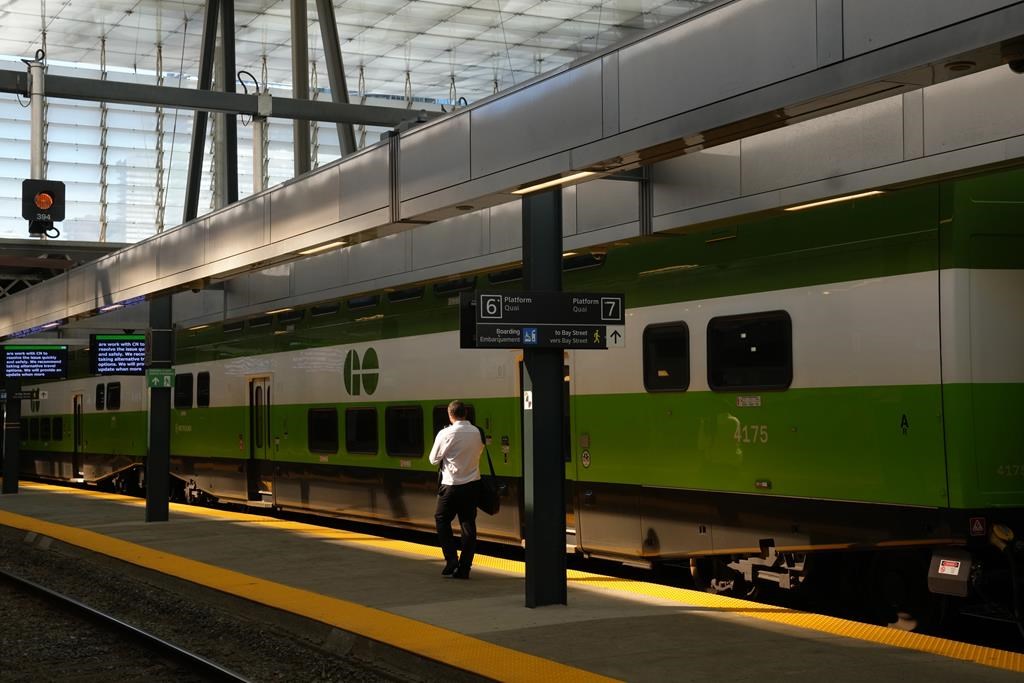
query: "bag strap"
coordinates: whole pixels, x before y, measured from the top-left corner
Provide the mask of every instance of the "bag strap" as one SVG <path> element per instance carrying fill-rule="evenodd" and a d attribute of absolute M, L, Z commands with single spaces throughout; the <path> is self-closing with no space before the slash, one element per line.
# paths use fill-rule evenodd
<path fill-rule="evenodd" d="M 484 447 L 485 454 L 489 465 L 490 472 L 492 477 L 496 478 L 495 471 L 489 453 L 485 442 Z"/>

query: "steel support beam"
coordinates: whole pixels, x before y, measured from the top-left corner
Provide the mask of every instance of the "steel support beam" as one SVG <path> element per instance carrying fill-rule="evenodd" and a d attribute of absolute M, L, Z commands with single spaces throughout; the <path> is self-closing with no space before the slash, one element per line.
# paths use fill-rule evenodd
<path fill-rule="evenodd" d="M 332 0 L 317 0 L 317 9 L 321 33 L 332 96 L 332 100 L 336 103 L 349 103 L 348 94 L 334 8 Z M 346 156 L 356 151 L 356 145 L 352 124 L 337 123 L 337 130 L 341 155 Z"/>
<path fill-rule="evenodd" d="M 296 100 L 308 100 L 309 95 L 308 84 L 308 26 L 306 0 L 292 0 L 291 7 L 292 68 L 293 74 L 293 95 Z M 307 121 L 296 120 L 293 124 L 294 177 L 300 176 L 310 171 L 310 127 Z"/>
<path fill-rule="evenodd" d="M 149 446 L 145 466 L 146 505 L 145 522 L 169 521 L 170 435 L 171 388 L 154 388 L 150 390 L 149 427 Z M 173 359 L 172 297 L 168 293 L 149 300 L 151 339 L 151 368 L 171 368 Z"/>
<path fill-rule="evenodd" d="M 235 93 L 226 93 L 166 86 L 156 86 L 72 77 L 46 76 L 47 97 L 195 110 L 204 112 L 221 112 L 254 115 L 259 114 L 257 96 Z M 272 111 L 263 115 L 276 118 L 394 127 L 411 121 L 424 121 L 441 116 L 441 112 L 434 112 L 370 105 L 349 104 L 276 97 L 272 99 Z M 0 70 L 0 92 L 24 95 L 27 91 L 26 73 Z"/>
<path fill-rule="evenodd" d="M 19 489 L 20 451 L 20 435 L 21 399 L 5 401 L 3 417 L 3 477 L 2 494 L 17 494 Z M 4 384 L 8 396 L 14 392 L 21 389 L 21 381 L 8 379 Z"/>
<path fill-rule="evenodd" d="M 228 93 L 235 93 L 236 73 L 235 64 L 236 60 L 234 34 L 234 0 L 220 0 L 221 18 L 220 22 L 223 51 L 221 82 L 222 90 Z M 237 118 L 235 113 L 225 113 L 223 117 L 224 125 L 224 140 L 226 156 L 224 197 L 227 205 L 238 201 L 238 161 L 237 138 Z"/>
<path fill-rule="evenodd" d="M 206 110 L 197 109 L 194 116 L 186 190 L 183 223 L 198 217 L 198 204 L 208 115 Z M 209 91 L 212 81 L 216 32 L 219 4 L 219 0 L 207 0 L 203 30 L 198 91 Z"/>
<path fill-rule="evenodd" d="M 564 390 L 563 351 L 557 348 L 524 348 L 523 392 L 531 392 L 531 399 L 523 398 L 524 491 L 526 560 L 525 606 L 532 607 L 567 603 L 566 546 L 565 464 L 562 450 L 564 422 L 563 394 Z M 562 195 L 560 187 L 524 196 L 522 203 L 523 280 L 526 292 L 556 292 L 562 289 Z"/>

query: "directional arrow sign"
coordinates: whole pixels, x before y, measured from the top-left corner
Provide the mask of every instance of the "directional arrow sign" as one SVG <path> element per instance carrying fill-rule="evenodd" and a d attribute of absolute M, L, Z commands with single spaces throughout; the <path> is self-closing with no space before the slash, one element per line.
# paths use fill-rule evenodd
<path fill-rule="evenodd" d="M 146 371 L 146 386 L 151 389 L 166 388 L 174 388 L 175 370 L 172 368 L 148 368 Z"/>
<path fill-rule="evenodd" d="M 624 346 L 624 294 L 565 292 L 479 292 L 472 303 L 476 325 L 460 330 L 462 337 L 472 337 L 471 342 L 463 347 L 488 348 L 521 348 L 540 347 L 574 349 L 601 349 Z M 459 325 L 471 323 L 463 317 Z M 616 338 L 609 337 L 614 332 Z"/>

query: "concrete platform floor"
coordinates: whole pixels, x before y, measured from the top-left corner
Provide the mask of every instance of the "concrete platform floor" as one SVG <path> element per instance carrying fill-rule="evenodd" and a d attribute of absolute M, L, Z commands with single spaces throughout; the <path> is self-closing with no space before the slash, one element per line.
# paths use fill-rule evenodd
<path fill-rule="evenodd" d="M 442 579 L 440 553 L 436 548 L 254 515 L 172 505 L 170 522 L 144 523 L 144 500 L 23 482 L 19 494 L 0 495 L 0 525 L 25 529 L 309 618 L 495 680 L 547 680 L 708 681 L 827 680 L 831 683 L 905 680 L 950 681 L 1020 681 L 1024 655 L 968 645 L 682 589 L 570 571 L 568 605 L 525 609 L 523 567 L 521 562 L 478 556 L 470 581 Z"/>

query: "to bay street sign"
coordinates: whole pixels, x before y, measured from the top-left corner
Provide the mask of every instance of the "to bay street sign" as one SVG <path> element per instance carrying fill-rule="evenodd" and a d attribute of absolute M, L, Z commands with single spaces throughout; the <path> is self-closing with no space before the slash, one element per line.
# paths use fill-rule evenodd
<path fill-rule="evenodd" d="M 146 368 L 146 386 L 151 389 L 164 388 L 174 388 L 175 370 L 172 368 Z"/>
<path fill-rule="evenodd" d="M 523 348 L 538 347 L 576 349 L 605 349 L 611 346 L 624 346 L 624 294 L 565 292 L 478 292 L 465 300 L 461 320 L 463 346 L 481 348 Z M 466 305 L 476 311 L 470 316 Z"/>

